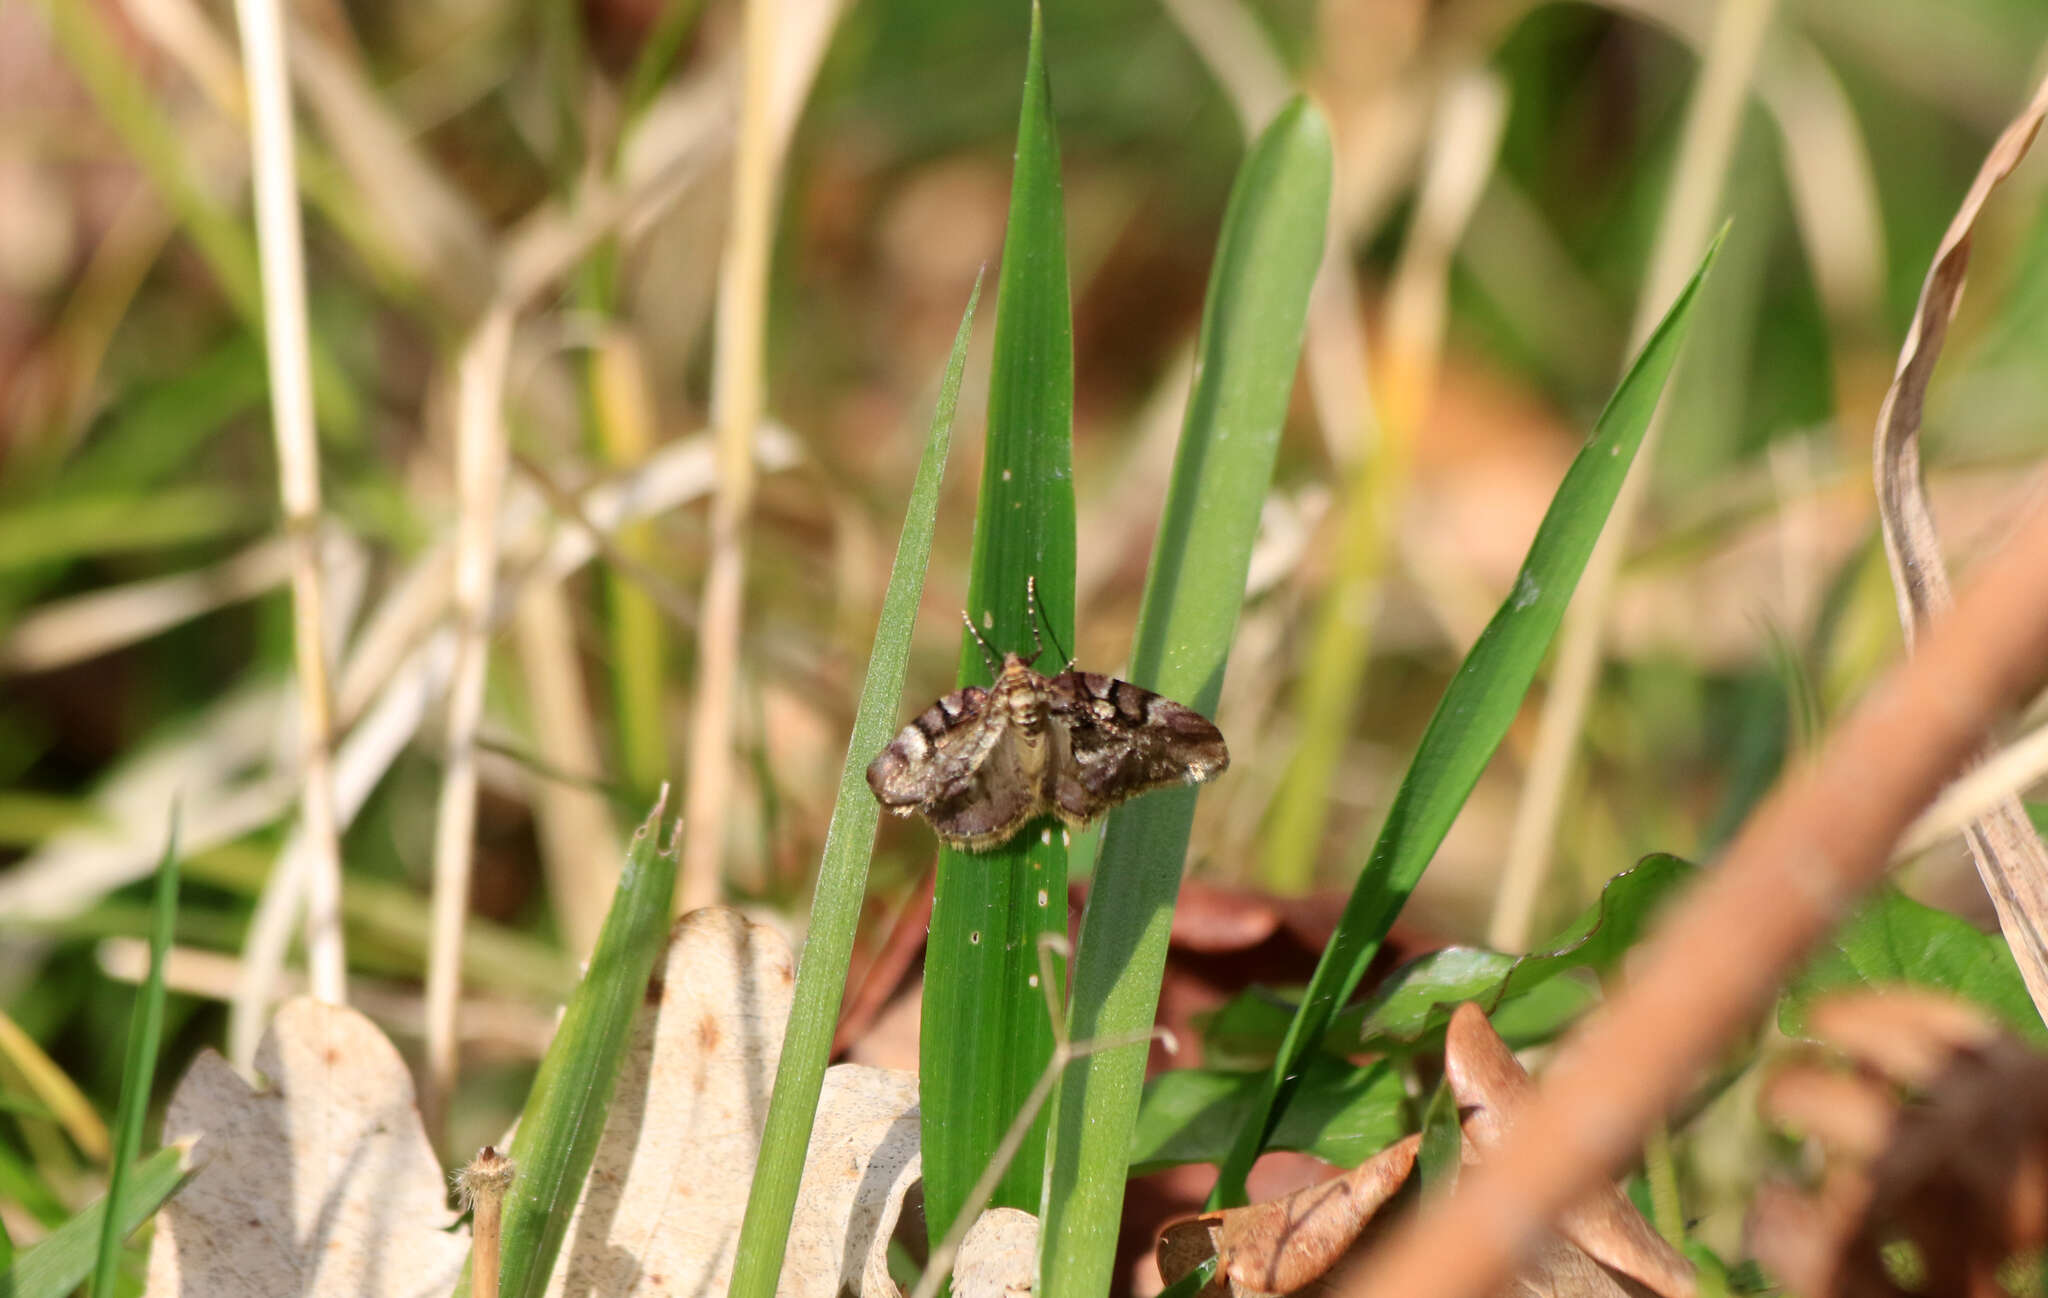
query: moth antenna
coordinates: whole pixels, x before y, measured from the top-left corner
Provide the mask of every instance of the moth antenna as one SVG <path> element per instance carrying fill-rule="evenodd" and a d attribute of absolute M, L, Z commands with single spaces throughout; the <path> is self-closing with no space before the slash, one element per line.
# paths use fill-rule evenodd
<path fill-rule="evenodd" d="M 990 647 L 975 624 L 969 611 L 964 608 L 961 613 L 963 624 L 980 650 L 992 679 L 999 675 L 999 665 Z"/>
<path fill-rule="evenodd" d="M 1075 660 L 1067 655 L 1064 649 L 1059 643 L 1049 620 L 1044 617 L 1042 608 L 1036 599 L 1035 575 L 1027 576 L 1027 610 L 1032 630 L 1034 650 L 1033 665 L 1043 651 L 1040 630 L 1042 621 L 1045 636 L 1053 640 L 1053 645 L 1063 664 L 1062 673 L 1073 668 Z"/>
<path fill-rule="evenodd" d="M 1042 654 L 1043 650 L 1039 624 L 1040 618 L 1036 595 L 1036 583 L 1035 574 L 1027 575 L 1027 622 L 1030 627 L 1034 652 L 1031 661 L 1033 667 Z"/>

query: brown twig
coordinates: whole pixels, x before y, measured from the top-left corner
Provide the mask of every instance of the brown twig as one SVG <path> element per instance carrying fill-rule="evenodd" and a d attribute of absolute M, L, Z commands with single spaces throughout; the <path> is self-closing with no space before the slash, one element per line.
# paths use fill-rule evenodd
<path fill-rule="evenodd" d="M 1464 1177 L 1456 1194 L 1409 1225 L 1355 1278 L 1353 1293 L 1470 1298 L 1493 1290 L 1556 1215 L 1633 1156 L 1643 1136 L 1709 1065 L 1717 1050 L 1765 1007 L 1785 976 L 1884 870 L 1893 843 L 1932 794 L 1975 753 L 1988 726 L 2036 690 L 2048 673 L 2048 604 L 2039 577 L 2048 567 L 2048 506 L 2036 505 L 2012 541 L 1987 561 L 1952 612 L 1932 625 L 1915 657 L 1882 680 L 1811 764 L 1787 775 L 1704 881 L 1642 952 L 1638 978 L 1570 1038 L 1496 1160 Z"/>

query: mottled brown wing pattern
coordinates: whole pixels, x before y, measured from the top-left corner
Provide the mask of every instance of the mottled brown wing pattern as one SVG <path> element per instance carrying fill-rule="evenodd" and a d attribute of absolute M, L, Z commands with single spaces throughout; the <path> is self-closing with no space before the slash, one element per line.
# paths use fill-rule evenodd
<path fill-rule="evenodd" d="M 1065 740 L 1052 795 L 1055 813 L 1075 826 L 1093 819 L 1124 800 L 1157 787 L 1205 782 L 1227 769 L 1229 758 L 1223 736 L 1214 724 L 1190 708 L 1129 683 L 1096 673 L 1068 671 L 1048 681 L 1048 717 Z"/>
<path fill-rule="evenodd" d="M 944 841 L 975 850 L 1007 839 L 1043 808 L 1043 795 L 1038 783 L 1025 778 L 1007 711 L 989 706 L 988 690 L 968 687 L 941 698 L 902 729 L 869 765 L 866 777 L 878 801 L 898 815 L 924 814 Z"/>
<path fill-rule="evenodd" d="M 1212 723 L 1186 706 L 1107 675 L 1069 671 L 1047 680 L 1016 655 L 1008 654 L 993 690 L 970 687 L 942 698 L 897 734 L 868 767 L 868 781 L 879 801 L 900 816 L 921 812 L 946 843 L 976 851 L 1003 843 L 1038 816 L 1051 812 L 1070 825 L 1081 826 L 1128 798 L 1162 786 L 1201 783 L 1224 771 L 1229 760 L 1223 737 Z"/>

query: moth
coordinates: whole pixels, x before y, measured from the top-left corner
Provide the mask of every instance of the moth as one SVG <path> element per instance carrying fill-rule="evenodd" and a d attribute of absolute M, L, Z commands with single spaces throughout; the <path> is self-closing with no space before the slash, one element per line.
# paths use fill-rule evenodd
<path fill-rule="evenodd" d="M 1110 676 L 1065 668 L 1050 678 L 1032 669 L 1043 650 L 1038 643 L 1034 580 L 1026 594 L 1033 607 L 1033 657 L 1004 653 L 999 664 L 969 617 L 963 618 L 996 677 L 990 688 L 969 686 L 939 699 L 899 732 L 867 767 L 867 779 L 878 801 L 896 815 L 922 814 L 945 843 L 975 852 L 1004 843 L 1035 818 L 1049 813 L 1077 828 L 1131 797 L 1164 786 L 1202 783 L 1225 771 L 1230 761 L 1223 736 L 1212 722 L 1180 703 Z"/>

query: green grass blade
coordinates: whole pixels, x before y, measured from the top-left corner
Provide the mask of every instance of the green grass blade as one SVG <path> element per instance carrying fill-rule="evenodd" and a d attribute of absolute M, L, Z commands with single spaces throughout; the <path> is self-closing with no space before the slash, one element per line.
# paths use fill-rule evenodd
<path fill-rule="evenodd" d="M 1322 251 L 1331 177 L 1330 142 L 1322 117 L 1304 101 L 1296 100 L 1262 134 L 1239 169 L 1224 220 L 1204 310 L 1195 380 L 1142 604 L 1130 674 L 1132 681 L 1213 715 L 1238 614 L 1261 507 L 1267 492 L 1303 335 L 1309 292 Z M 1193 815 L 1194 789 L 1155 792 L 1118 810 L 1105 829 L 1075 964 L 1069 1023 L 1075 1041 L 1150 1029 L 1156 1011 L 1169 929 Z M 1142 1091 L 1146 1047 L 1136 1046 L 1090 1055 L 1069 1069 L 1059 1094 L 1042 1216 L 1041 1294 L 1095 1295 L 1109 1288 L 1127 1168 Z"/>
<path fill-rule="evenodd" d="M 1075 514 L 1071 462 L 1073 356 L 1059 162 L 1042 51 L 1040 19 L 1034 8 L 1008 222 L 999 277 L 986 449 L 969 579 L 969 613 L 994 649 L 1029 652 L 1033 636 L 1026 609 L 1026 580 L 1035 576 L 1044 626 L 1062 646 L 1074 644 Z M 1038 936 L 1065 932 L 1066 843 L 1049 820 L 1028 827 L 1010 843 L 987 852 L 941 851 L 927 954 L 922 1026 L 921 1093 L 926 1208 L 931 1238 L 941 1239 L 1049 1060 L 1053 1041 L 1043 992 L 1036 984 Z M 995 1203 L 1035 1210 L 1043 1173 L 1044 1141 L 1034 1133 L 996 1191 Z M 979 649 L 963 634 L 960 679 L 985 682 L 990 679 Z"/>
<path fill-rule="evenodd" d="M 893 734 L 928 562 L 956 405 L 981 283 L 978 276 L 949 357 L 923 455 L 918 467 L 885 597 L 824 847 L 788 1023 L 728 1293 L 737 1298 L 769 1298 L 776 1289 L 863 901 L 880 808 L 866 784 L 865 767 Z"/>
<path fill-rule="evenodd" d="M 126 1203 L 127 1184 L 140 1151 L 143 1129 L 153 1088 L 163 1020 L 166 963 L 176 919 L 179 878 L 178 847 L 178 811 L 174 805 L 165 851 L 157 872 L 151 937 L 151 962 L 133 1011 L 108 1183 L 107 1201 L 116 1208 L 101 1215 L 103 1224 L 91 1286 L 92 1298 L 111 1298 L 117 1276 L 119 1248 L 126 1235 L 120 1227 L 127 1214 L 118 1206 Z"/>
<path fill-rule="evenodd" d="M 677 866 L 673 841 L 666 850 L 660 840 L 665 796 L 642 824 L 631 843 L 613 902 L 585 975 L 570 1000 L 529 1094 L 510 1153 L 518 1171 L 504 1208 L 500 1294 L 505 1298 L 531 1298 L 544 1292 L 603 1130 L 618 1071 L 652 971 L 667 938 Z"/>
<path fill-rule="evenodd" d="M 1520 570 L 1517 582 L 1461 665 L 1435 712 L 1266 1079 L 1261 1103 L 1239 1135 L 1211 1196 L 1211 1206 L 1243 1203 L 1245 1177 L 1284 1103 L 1306 1051 L 1321 1040 L 1334 1014 L 1355 991 L 1388 928 L 1414 887 L 1513 719 L 1563 616 L 1563 612 L 1653 415 L 1685 335 L 1700 287 L 1721 245 L 1718 239 L 1632 365 L 1556 493 Z"/>
<path fill-rule="evenodd" d="M 7 1271 L 0 1273 L 0 1298 L 68 1298 L 93 1273 L 107 1217 L 111 1191 L 57 1228 L 35 1246 L 24 1251 Z M 176 1145 L 159 1150 L 133 1168 L 117 1219 L 119 1236 L 124 1238 L 150 1219 L 191 1174 L 188 1146 Z"/>

